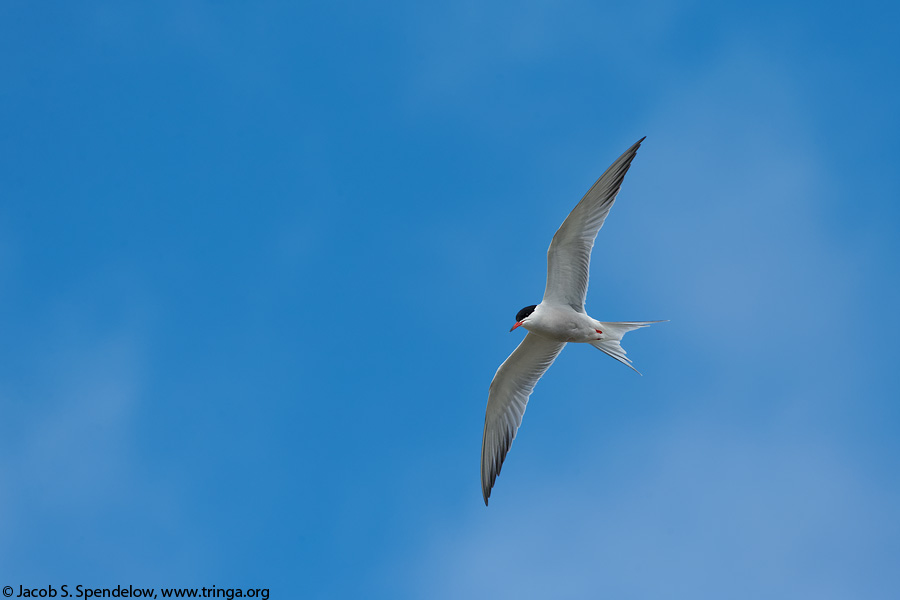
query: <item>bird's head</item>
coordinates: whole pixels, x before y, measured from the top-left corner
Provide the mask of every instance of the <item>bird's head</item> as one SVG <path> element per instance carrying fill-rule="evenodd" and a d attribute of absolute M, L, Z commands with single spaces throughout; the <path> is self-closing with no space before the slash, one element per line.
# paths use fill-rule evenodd
<path fill-rule="evenodd" d="M 531 305 L 522 309 L 517 313 L 516 317 L 516 322 L 514 326 L 510 329 L 510 332 L 522 325 L 525 321 L 534 311 L 537 305 Z"/>

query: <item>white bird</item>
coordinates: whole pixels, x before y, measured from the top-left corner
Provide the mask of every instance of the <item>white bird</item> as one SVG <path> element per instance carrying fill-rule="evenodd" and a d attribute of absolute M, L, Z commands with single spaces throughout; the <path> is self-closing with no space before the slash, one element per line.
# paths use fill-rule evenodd
<path fill-rule="evenodd" d="M 621 155 L 592 186 L 556 232 L 549 247 L 547 281 L 544 295 L 540 304 L 526 307 L 519 311 L 511 331 L 522 325 L 528 332 L 524 339 L 497 371 L 490 386 L 482 444 L 481 477 L 483 495 L 486 506 L 497 476 L 522 420 L 526 405 L 535 385 L 568 342 L 587 343 L 635 370 L 620 343 L 625 333 L 660 321 L 634 322 L 600 322 L 587 315 L 584 306 L 588 282 L 591 251 L 596 237 L 614 202 L 625 175 L 642 142 L 642 138 Z"/>

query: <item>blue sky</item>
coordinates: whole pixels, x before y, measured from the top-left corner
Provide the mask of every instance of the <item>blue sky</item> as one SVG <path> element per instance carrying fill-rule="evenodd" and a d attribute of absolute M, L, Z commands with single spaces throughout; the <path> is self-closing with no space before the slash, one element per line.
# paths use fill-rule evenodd
<path fill-rule="evenodd" d="M 898 243 L 898 9 L 888 4 L 647 2 L 141 3 L 116 1 L 48 6 L 12 1 L 0 5 L 0 431 L 0 576 L 4 585 L 269 587 L 273 598 L 894 598 L 900 588 L 900 421 Z M 568 347 L 539 384 L 487 509 L 481 502 L 478 463 L 487 389 L 495 370 L 522 338 L 508 330 L 518 309 L 541 300 L 549 238 L 590 184 L 629 144 L 647 136 L 595 247 L 587 309 L 599 320 L 671 320 L 628 336 L 625 345 L 643 378 L 588 347 Z"/>

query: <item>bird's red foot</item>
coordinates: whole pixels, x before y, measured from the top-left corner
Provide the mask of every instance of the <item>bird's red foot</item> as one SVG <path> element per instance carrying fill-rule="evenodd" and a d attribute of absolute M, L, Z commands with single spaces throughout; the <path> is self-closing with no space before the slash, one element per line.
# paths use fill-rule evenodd
<path fill-rule="evenodd" d="M 601 330 L 597 329 L 594 330 L 599 334 L 602 334 L 603 332 Z"/>

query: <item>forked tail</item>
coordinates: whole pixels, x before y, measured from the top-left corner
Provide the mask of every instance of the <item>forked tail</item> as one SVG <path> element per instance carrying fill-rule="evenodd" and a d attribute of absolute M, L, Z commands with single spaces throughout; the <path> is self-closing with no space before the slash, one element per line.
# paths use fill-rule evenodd
<path fill-rule="evenodd" d="M 604 336 L 610 336 L 606 339 L 595 342 L 591 342 L 591 345 L 605 353 L 611 357 L 633 369 L 640 374 L 632 365 L 632 361 L 626 356 L 626 352 L 620 343 L 624 335 L 630 331 L 665 321 L 651 321 L 647 322 L 599 322 Z"/>

